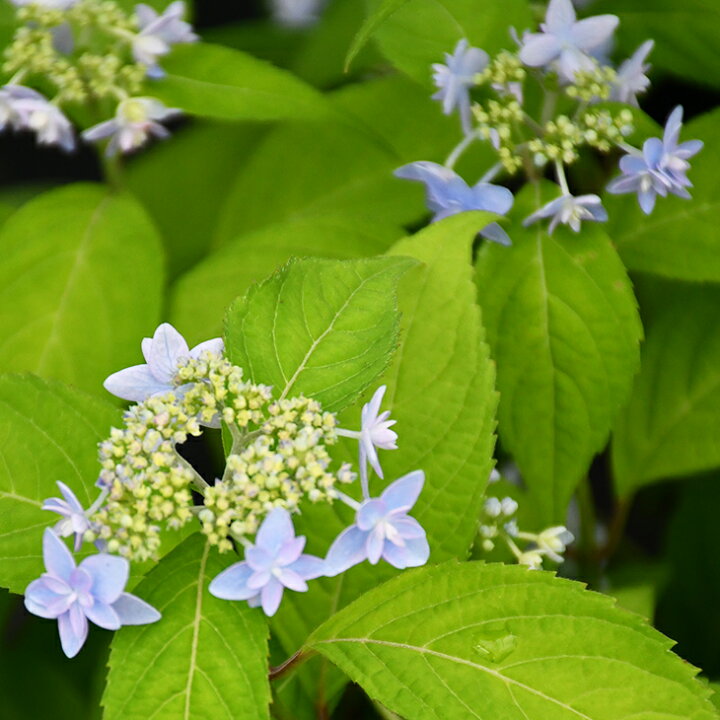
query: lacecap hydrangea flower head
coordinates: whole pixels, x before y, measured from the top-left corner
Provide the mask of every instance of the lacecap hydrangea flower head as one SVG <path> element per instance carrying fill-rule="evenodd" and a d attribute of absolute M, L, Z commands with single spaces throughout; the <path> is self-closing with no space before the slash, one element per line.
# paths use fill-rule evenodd
<path fill-rule="evenodd" d="M 571 0 L 550 0 L 542 23 L 536 32 L 511 30 L 518 49 L 502 51 L 492 57 L 463 37 L 442 61 L 431 66 L 432 79 L 438 91 L 432 97 L 441 103 L 444 114 L 459 113 L 462 138 L 443 163 L 420 160 L 397 169 L 395 176 L 425 184 L 427 204 L 435 220 L 469 210 L 483 210 L 504 217 L 514 205 L 510 190 L 498 183 L 521 174 L 534 183 L 550 172 L 556 177 L 558 194 L 525 218 L 526 226 L 548 219 L 550 232 L 562 224 L 579 233 L 584 222 L 604 223 L 609 218 L 598 193 L 574 194 L 569 185 L 567 169 L 578 162 L 583 152 L 624 153 L 620 161 L 621 176 L 609 183 L 609 193 L 636 193 L 641 209 L 650 214 L 657 198 L 672 194 L 689 199 L 688 161 L 703 147 L 699 140 L 680 142 L 682 107 L 678 107 L 670 114 L 663 138 L 649 138 L 639 150 L 626 142 L 634 130 L 633 109 L 650 86 L 648 61 L 655 42 L 647 39 L 632 55 L 614 66 L 608 58 L 620 18 L 609 13 L 580 19 Z M 469 147 L 480 140 L 488 143 L 498 159 L 474 184 L 454 172 L 455 165 Z M 481 230 L 484 238 L 510 246 L 511 237 L 497 221 Z M 527 103 L 526 96 L 543 102 Z"/>
<path fill-rule="evenodd" d="M 119 426 L 100 444 L 96 499 L 85 509 L 71 486 L 58 480 L 61 497 L 48 498 L 42 508 L 60 517 L 44 534 L 43 544 L 46 572 L 26 588 L 26 607 L 32 613 L 58 622 L 62 648 L 70 658 L 79 652 L 88 634 L 88 621 L 106 629 L 158 621 L 161 615 L 144 601 L 124 591 L 131 563 L 155 558 L 160 550 L 162 532 L 194 523 L 218 552 L 241 551 L 244 560 L 231 565 L 210 583 L 210 592 L 218 598 L 245 602 L 270 616 L 277 611 L 286 592 L 307 592 L 309 582 L 321 576 L 333 576 L 365 560 L 374 565 L 382 559 L 400 569 L 420 565 L 429 559 L 429 546 L 421 525 L 409 514 L 423 487 L 424 475 L 419 470 L 389 484 L 379 497 L 369 497 L 369 469 L 382 478 L 381 452 L 397 449 L 394 420 L 381 408 L 385 387 L 379 388 L 363 409 L 360 430 L 337 428 L 337 418 L 316 400 L 304 396 L 274 397 L 273 388 L 253 382 L 225 357 L 222 339 L 212 339 L 191 348 L 177 330 L 166 322 L 140 344 L 145 362 L 116 372 L 105 381 L 106 390 L 132 403 Z M 306 537 L 296 535 L 292 520 L 305 503 L 339 502 L 349 505 L 356 513 L 356 521 L 333 542 L 326 558 L 304 553 Z M 208 483 L 178 451 L 178 446 L 207 427 L 218 428 L 223 423 L 232 439 L 223 475 Z M 359 474 L 349 463 L 335 463 L 330 452 L 340 434 L 358 441 Z M 96 551 L 78 564 L 62 538 L 72 537 L 75 553 L 90 547 Z M 360 502 L 339 488 L 354 484 L 361 475 Z"/>

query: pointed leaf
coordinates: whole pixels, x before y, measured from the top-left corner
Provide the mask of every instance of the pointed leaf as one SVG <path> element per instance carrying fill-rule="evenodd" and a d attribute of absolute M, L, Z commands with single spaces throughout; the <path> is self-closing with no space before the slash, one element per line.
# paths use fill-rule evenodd
<path fill-rule="evenodd" d="M 348 51 L 345 61 L 345 70 L 348 71 L 354 59 L 383 22 L 409 0 L 382 0 L 368 16 L 354 38 L 351 46 Z"/>

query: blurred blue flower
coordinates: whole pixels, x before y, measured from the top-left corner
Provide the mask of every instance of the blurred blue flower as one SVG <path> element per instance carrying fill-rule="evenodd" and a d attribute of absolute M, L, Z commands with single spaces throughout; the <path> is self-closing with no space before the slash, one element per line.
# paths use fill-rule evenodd
<path fill-rule="evenodd" d="M 308 588 L 306 581 L 323 575 L 324 563 L 320 558 L 302 553 L 306 540 L 303 536 L 296 537 L 289 511 L 282 508 L 274 508 L 263 522 L 257 534 L 256 544 L 245 549 L 245 561 L 234 564 L 222 572 L 210 583 L 209 590 L 216 598 L 231 600 L 247 600 L 252 607 L 260 605 L 267 616 L 273 616 L 279 607 L 285 588 L 304 593 Z"/>
<path fill-rule="evenodd" d="M 74 534 L 74 549 L 77 553 L 83 542 L 83 536 L 90 526 L 84 509 L 73 491 L 61 481 L 56 481 L 63 498 L 53 498 L 46 499 L 41 509 L 55 512 L 64 517 L 55 524 L 54 531 L 59 536 L 64 538 Z"/>
<path fill-rule="evenodd" d="M 445 52 L 445 64 L 437 63 L 432 66 L 434 72 L 433 79 L 435 86 L 440 89 L 431 97 L 442 102 L 443 112 L 447 115 L 451 114 L 455 108 L 459 109 L 463 128 L 466 134 L 471 130 L 470 100 L 469 89 L 475 84 L 475 75 L 485 69 L 489 61 L 489 55 L 480 48 L 469 47 L 467 39 L 461 39 L 457 44 L 452 54 Z"/>
<path fill-rule="evenodd" d="M 423 565 L 428 561 L 430 551 L 425 532 L 421 525 L 406 513 L 415 505 L 424 483 L 424 472 L 419 470 L 410 473 L 397 480 L 387 487 L 380 497 L 365 500 L 357 510 L 355 523 L 340 534 L 333 543 L 325 560 L 325 575 L 332 577 L 367 559 L 372 564 L 377 564 L 381 557 L 395 567 L 401 569 Z"/>
<path fill-rule="evenodd" d="M 601 200 L 597 195 L 592 194 L 577 196 L 567 193 L 551 201 L 534 213 L 529 216 L 523 221 L 523 225 L 527 226 L 543 218 L 552 218 L 548 228 L 551 235 L 559 223 L 569 225 L 576 233 L 580 231 L 582 221 L 606 222 L 608 218 L 607 212 L 603 206 Z"/>
<path fill-rule="evenodd" d="M 571 82 L 578 70 L 591 70 L 595 65 L 595 61 L 589 56 L 608 42 L 619 22 L 618 16 L 612 15 L 601 15 L 577 21 L 576 13 L 571 0 L 551 0 L 540 33 L 529 33 L 523 36 L 520 58 L 526 65 L 534 67 L 545 67 L 556 61 L 561 77 Z"/>
<path fill-rule="evenodd" d="M 457 173 L 442 165 L 427 161 L 418 161 L 401 167 L 394 172 L 396 177 L 425 183 L 428 207 L 434 214 L 433 221 L 437 221 L 449 216 L 466 211 L 475 210 L 489 211 L 504 216 L 512 207 L 514 198 L 510 190 L 501 186 L 480 182 L 471 187 Z M 496 223 L 492 223 L 480 231 L 481 236 L 504 245 L 511 245 L 510 236 Z"/>
<path fill-rule="evenodd" d="M 622 63 L 618 69 L 616 78 L 611 91 L 611 100 L 626 103 L 638 107 L 637 95 L 646 92 L 651 83 L 645 73 L 650 69 L 650 65 L 645 61 L 655 45 L 653 40 L 648 40 L 639 47 L 632 56 Z"/>
<path fill-rule="evenodd" d="M 28 611 L 43 618 L 57 619 L 62 648 L 67 657 L 74 657 L 82 647 L 88 635 L 88 620 L 105 629 L 116 630 L 123 625 L 138 625 L 151 623 L 160 619 L 161 615 L 157 610 L 136 596 L 123 592 L 129 575 L 129 563 L 125 558 L 106 554 L 98 554 L 85 558 L 77 567 L 71 554 L 63 542 L 50 529 L 46 529 L 43 538 L 43 556 L 47 572 L 28 586 L 25 593 L 25 605 Z"/>
<path fill-rule="evenodd" d="M 140 402 L 155 394 L 168 392 L 175 389 L 174 381 L 180 362 L 185 358 L 196 358 L 206 351 L 218 354 L 222 353 L 224 347 L 222 338 L 217 338 L 201 343 L 190 350 L 183 336 L 169 323 L 163 323 L 156 330 L 153 337 L 143 339 L 141 346 L 146 363 L 130 367 L 112 374 L 104 381 L 104 387 L 111 393 L 123 399 L 135 402 Z"/>
<path fill-rule="evenodd" d="M 666 124 L 663 139 L 651 138 L 645 141 L 642 152 L 633 149 L 620 159 L 620 168 L 624 174 L 609 183 L 607 190 L 614 194 L 637 193 L 640 206 L 645 214 L 650 214 L 654 208 L 657 196 L 665 197 L 669 192 L 684 198 L 691 198 L 686 188 L 693 186 L 685 174 L 690 167 L 688 160 L 703 148 L 703 141 L 693 140 L 678 144 L 679 134 L 682 127 L 683 108 L 679 105 L 670 115 Z"/>
<path fill-rule="evenodd" d="M 135 9 L 140 31 L 132 40 L 133 55 L 136 61 L 147 66 L 147 73 L 149 77 L 160 78 L 164 76 L 164 72 L 157 63 L 159 58 L 169 53 L 172 45 L 182 43 L 191 43 L 197 41 L 198 37 L 193 31 L 191 25 L 183 20 L 186 11 L 185 4 L 182 0 L 178 0 L 169 5 L 162 13 L 158 13 L 155 9 L 145 4 L 138 4 Z"/>

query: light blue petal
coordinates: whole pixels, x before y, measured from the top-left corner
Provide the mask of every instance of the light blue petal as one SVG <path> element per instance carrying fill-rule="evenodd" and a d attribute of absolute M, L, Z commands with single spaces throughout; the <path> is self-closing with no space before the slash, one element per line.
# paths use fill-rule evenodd
<path fill-rule="evenodd" d="M 268 515 L 261 525 L 256 537 L 256 545 L 262 548 L 272 557 L 276 557 L 283 545 L 292 540 L 295 536 L 294 528 L 289 512 L 282 508 L 274 508 Z"/>
<path fill-rule="evenodd" d="M 643 145 L 643 156 L 648 168 L 657 168 L 664 154 L 663 142 L 658 138 L 648 138 Z"/>
<path fill-rule="evenodd" d="M 247 583 L 253 571 L 246 562 L 240 562 L 234 564 L 223 571 L 211 581 L 209 588 L 209 592 L 214 596 L 221 599 L 232 600 L 246 600 L 257 594 L 256 590 L 247 587 Z"/>
<path fill-rule="evenodd" d="M 510 190 L 504 187 L 488 183 L 477 183 L 472 189 L 476 208 L 482 210 L 496 213 L 500 215 L 504 215 L 513 207 L 514 197 Z"/>
<path fill-rule="evenodd" d="M 389 511 L 406 511 L 413 507 L 423 487 L 425 478 L 423 470 L 416 470 L 400 478 L 387 487 L 380 497 L 387 506 Z"/>
<path fill-rule="evenodd" d="M 305 536 L 299 536 L 284 544 L 280 550 L 275 561 L 278 566 L 288 566 L 295 562 L 300 556 L 305 546 L 306 540 Z"/>
<path fill-rule="evenodd" d="M 100 553 L 86 558 L 80 563 L 80 568 L 89 572 L 93 579 L 91 594 L 98 600 L 108 604 L 113 604 L 123 592 L 129 576 L 129 564 L 126 558 L 104 553 Z"/>
<path fill-rule="evenodd" d="M 570 33 L 571 39 L 579 49 L 589 52 L 606 42 L 614 32 L 619 23 L 619 19 L 616 15 L 605 14 L 584 19 L 574 24 Z"/>
<path fill-rule="evenodd" d="M 194 358 L 198 358 L 205 352 L 209 352 L 213 354 L 220 355 L 224 352 L 224 342 L 222 338 L 216 338 L 200 343 L 190 350 L 190 356 Z"/>
<path fill-rule="evenodd" d="M 426 538 L 408 539 L 403 547 L 397 546 L 392 543 L 386 543 L 383 553 L 383 558 L 390 564 L 399 569 L 404 569 L 410 567 L 418 567 L 424 565 L 429 560 L 430 550 L 429 545 Z"/>
<path fill-rule="evenodd" d="M 332 544 L 325 559 L 325 575 L 332 577 L 365 560 L 367 556 L 365 548 L 368 533 L 361 530 L 356 526 L 352 525 L 341 533 Z"/>
<path fill-rule="evenodd" d="M 525 64 L 532 67 L 541 67 L 547 65 L 559 56 L 561 49 L 561 45 L 557 38 L 553 35 L 539 34 L 531 34 L 526 38 L 519 55 L 521 61 Z"/>
<path fill-rule="evenodd" d="M 287 567 L 294 571 L 304 579 L 309 580 L 321 577 L 325 574 L 325 561 L 315 556 L 305 554 L 300 556 L 297 560 Z"/>
<path fill-rule="evenodd" d="M 643 212 L 648 215 L 651 214 L 655 206 L 656 200 L 656 192 L 652 189 L 647 191 L 638 193 L 638 201 Z"/>
<path fill-rule="evenodd" d="M 380 527 L 375 527 L 368 535 L 365 546 L 367 557 L 369 562 L 374 565 L 378 563 L 382 553 L 385 542 L 384 530 Z"/>
<path fill-rule="evenodd" d="M 257 546 L 246 548 L 245 553 L 245 560 L 252 569 L 257 572 L 269 570 L 272 566 L 274 561 L 274 557 L 261 547 Z"/>
<path fill-rule="evenodd" d="M 401 537 L 405 540 L 422 538 L 426 537 L 425 531 L 417 520 L 409 516 L 405 515 L 393 520 L 392 524 L 399 533 Z"/>
<path fill-rule="evenodd" d="M 161 619 L 161 613 L 145 601 L 134 595 L 127 593 L 123 593 L 117 601 L 112 606 L 123 626 L 130 625 L 141 625 L 153 623 Z"/>
<path fill-rule="evenodd" d="M 118 630 L 121 626 L 121 622 L 117 613 L 111 605 L 100 602 L 96 602 L 90 607 L 84 609 L 86 617 L 92 622 L 102 628 L 109 630 Z"/>
<path fill-rule="evenodd" d="M 64 596 L 58 594 L 48 587 L 44 580 L 41 578 L 30 583 L 25 592 L 25 598 L 24 603 L 27 610 L 37 616 L 49 619 L 56 619 L 62 611 L 58 602 Z"/>
<path fill-rule="evenodd" d="M 43 555 L 45 566 L 48 572 L 61 579 L 68 582 L 72 572 L 76 567 L 75 562 L 69 550 L 63 541 L 55 535 L 56 534 L 49 528 L 44 530 L 43 539 Z"/>
<path fill-rule="evenodd" d="M 177 372 L 179 359 L 189 356 L 189 348 L 183 336 L 169 323 L 162 323 L 155 331 L 150 351 L 149 369 L 157 381 L 164 383 L 172 384 L 173 378 Z"/>
<path fill-rule="evenodd" d="M 268 584 L 265 585 L 260 593 L 263 612 L 269 617 L 273 616 L 277 610 L 283 597 L 284 587 L 277 579 L 273 577 Z"/>
<path fill-rule="evenodd" d="M 173 389 L 173 384 L 159 382 L 152 374 L 148 365 L 143 364 L 124 369 L 111 375 L 104 381 L 103 385 L 108 392 L 120 398 L 134 402 L 140 402 L 157 393 L 167 392 Z"/>
<path fill-rule="evenodd" d="M 293 570 L 289 568 L 283 568 L 280 573 L 278 579 L 286 588 L 298 592 L 306 592 L 308 588 L 307 584 L 301 576 Z"/>
<path fill-rule="evenodd" d="M 640 177 L 636 175 L 629 176 L 623 176 L 613 179 L 607 186 L 607 191 L 612 194 L 623 194 L 632 192 L 636 192 L 640 184 Z"/>
<path fill-rule="evenodd" d="M 75 657 L 82 647 L 87 637 L 88 631 L 88 625 L 85 616 L 80 612 L 81 619 L 76 623 L 73 623 L 71 619 L 71 611 L 65 613 L 58 618 L 58 626 L 62 649 L 66 656 L 69 658 Z"/>
<path fill-rule="evenodd" d="M 363 503 L 357 512 L 356 517 L 356 523 L 358 528 L 363 531 L 371 531 L 379 521 L 388 513 L 389 509 L 384 501 L 377 499 L 371 499 Z"/>
<path fill-rule="evenodd" d="M 670 152 L 674 150 L 677 144 L 682 126 L 683 110 L 683 106 L 677 106 L 671 113 L 666 122 L 663 138 L 663 144 L 666 151 Z"/>
<path fill-rule="evenodd" d="M 573 4 L 570 0 L 551 0 L 546 11 L 545 26 L 548 31 L 554 33 L 563 33 L 570 30 L 576 20 L 576 13 Z"/>

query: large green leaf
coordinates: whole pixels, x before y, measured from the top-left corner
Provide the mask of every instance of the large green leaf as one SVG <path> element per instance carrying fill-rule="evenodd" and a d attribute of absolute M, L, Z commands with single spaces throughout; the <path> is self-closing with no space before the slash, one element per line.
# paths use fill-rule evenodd
<path fill-rule="evenodd" d="M 412 0 L 399 6 L 375 28 L 374 37 L 384 55 L 396 66 L 426 86 L 430 85 L 433 63 L 443 62 L 444 53 L 451 53 L 458 41 L 464 38 L 472 45 L 493 53 L 503 48 L 515 49 L 509 28 L 514 27 L 520 32 L 533 26 L 533 17 L 527 0 L 507 0 L 478 4 L 477 0 Z M 373 0 L 369 6 L 380 12 L 377 0 Z"/>
<path fill-rule="evenodd" d="M 32 371 L 42 376 L 59 379 L 90 391 L 102 392 L 102 381 L 112 372 L 137 361 L 139 340 L 154 329 L 159 319 L 164 276 L 161 247 L 155 229 L 138 203 L 131 196 L 111 194 L 100 185 L 78 184 L 51 191 L 28 202 L 12 215 L 0 232 L 3 261 L 0 265 L 0 304 L 13 312 L 3 312 L 0 321 L 0 368 L 4 371 Z"/>
<path fill-rule="evenodd" d="M 717 193 L 716 173 L 720 158 L 720 109 L 691 121 L 682 131 L 682 139 L 701 139 L 706 143 L 702 151 L 690 161 L 692 165 L 689 176 L 695 186 L 691 190 L 693 198 L 689 200 L 673 196 L 658 199 L 652 215 L 646 216 L 640 209 L 635 196 L 606 196 L 605 200 L 611 223 L 608 231 L 613 239 L 626 266 L 634 270 L 694 281 L 720 281 L 720 227 L 717 220 L 720 209 L 720 199 Z"/>
<path fill-rule="evenodd" d="M 657 480 L 686 475 L 720 466 L 720 329 L 717 318 L 720 301 L 720 289 L 712 286 L 682 286 L 674 290 L 666 289 L 663 306 L 654 307 L 654 315 L 642 353 L 641 371 L 636 380 L 631 398 L 615 429 L 612 449 L 614 474 L 618 493 L 624 496 L 637 488 Z"/>
<path fill-rule="evenodd" d="M 219 555 L 206 544 L 201 536 L 195 534 L 164 559 L 136 590 L 137 594 L 158 609 L 164 615 L 158 623 L 120 629 L 113 639 L 109 663 L 110 669 L 103 701 L 105 720 L 197 720 L 208 718 L 235 720 L 265 720 L 269 718 L 269 691 L 267 675 L 267 624 L 260 610 L 249 608 L 246 603 L 219 600 L 208 593 L 207 584 L 237 557 Z"/>
<path fill-rule="evenodd" d="M 369 128 L 366 132 L 348 124 L 328 123 L 321 127 L 298 123 L 290 123 L 271 132 L 240 171 L 218 223 L 217 240 L 222 243 L 261 226 L 304 215 L 349 213 L 357 217 L 390 224 L 406 224 L 422 218 L 427 212 L 421 186 L 392 177 L 393 170 L 406 162 L 423 159 L 441 161 L 458 139 L 456 119 L 443 116 L 437 103 L 431 100 L 426 91 L 401 76 L 391 76 L 341 89 L 329 97 L 336 108 Z"/>
<path fill-rule="evenodd" d="M 617 609 L 611 598 L 583 590 L 581 585 L 556 578 L 548 573 L 512 566 L 465 563 L 412 570 L 374 590 L 328 620 L 308 641 L 307 646 L 325 655 L 343 669 L 373 697 L 408 720 L 491 718 L 514 720 L 710 720 L 716 717 L 706 688 L 694 678 L 695 670 L 668 651 L 673 643 L 647 625 L 639 616 Z"/>
<path fill-rule="evenodd" d="M 119 423 L 121 414 L 114 406 L 55 382 L 50 383 L 30 375 L 3 375 L 0 379 L 0 584 L 17 593 L 23 592 L 27 584 L 43 572 L 42 547 L 42 531 L 59 519 L 58 515 L 41 509 L 44 499 L 60 495 L 55 481 L 60 480 L 72 488 L 83 505 L 87 508 L 98 493 L 95 483 L 100 469 L 97 458 L 97 443 L 109 434 L 110 427 Z"/>
<path fill-rule="evenodd" d="M 199 43 L 179 46 L 162 63 L 167 75 L 152 86 L 152 93 L 167 104 L 199 116 L 230 120 L 273 120 L 291 118 L 316 120 L 328 116 L 330 108 L 323 95 L 288 72 L 240 51 L 217 45 Z"/>
<path fill-rule="evenodd" d="M 492 353 L 498 365 L 499 413 L 500 437 L 515 457 L 543 522 L 563 521 L 568 502 L 578 481 L 588 469 L 593 456 L 605 444 L 614 418 L 628 396 L 639 359 L 639 342 L 642 332 L 629 279 L 609 240 L 597 226 L 585 225 L 579 235 L 561 227 L 551 237 L 540 223 L 525 230 L 517 220 L 511 231 L 512 248 L 489 243 L 480 250 L 477 265 L 477 278 L 481 305 Z M 530 190 L 517 200 L 515 216 L 518 220 L 529 212 Z"/>
<path fill-rule="evenodd" d="M 170 276 L 174 276 L 194 265 L 207 253 L 212 240 L 219 213 L 237 172 L 260 138 L 263 126 L 202 121 L 198 121 L 173 135 L 172 142 L 160 143 L 132 158 L 123 177 L 127 187 L 141 201 L 160 231 L 166 251 Z"/>
<path fill-rule="evenodd" d="M 231 360 L 242 367 L 253 381 L 272 385 L 279 397 L 303 394 L 320 400 L 327 411 L 339 410 L 351 403 L 387 366 L 397 341 L 398 325 L 396 290 L 399 277 L 414 264 L 408 258 L 377 258 L 351 261 L 337 261 L 314 259 L 292 261 L 264 282 L 251 288 L 247 295 L 233 303 L 226 317 L 226 349 Z"/>
<path fill-rule="evenodd" d="M 312 256 L 343 259 L 381 254 L 402 234 L 400 229 L 391 225 L 343 214 L 337 215 L 324 214 L 315 216 L 306 216 L 268 226 L 242 236 L 223 246 L 180 278 L 172 288 L 170 307 L 170 319 L 192 343 L 220 333 L 225 310 L 236 297 L 245 293 L 253 283 L 259 282 L 292 257 Z"/>
<path fill-rule="evenodd" d="M 407 2 L 409 0 L 380 0 L 374 10 L 369 13 L 360 29 L 358 30 L 348 51 L 345 62 L 345 69 L 348 70 L 353 61 L 382 23 Z"/>
<path fill-rule="evenodd" d="M 656 41 L 650 60 L 656 70 L 686 78 L 704 85 L 720 87 L 720 76 L 708 69 L 720 66 L 720 49 L 717 42 L 717 36 L 720 31 L 720 7 L 715 0 L 652 0 L 600 0 L 590 8 L 591 14 L 614 13 L 620 17 L 620 28 L 616 34 L 619 46 L 618 56 L 627 56 L 649 37 Z"/>
<path fill-rule="evenodd" d="M 494 388 L 494 367 L 489 357 L 472 280 L 471 250 L 476 231 L 488 223 L 488 214 L 466 213 L 437 223 L 396 245 L 391 253 L 413 257 L 423 264 L 409 272 L 400 283 L 401 344 L 383 381 L 389 385 L 383 405 L 397 421 L 399 451 L 381 453 L 386 482 L 376 482 L 372 493 L 379 493 L 382 485 L 420 467 L 426 473 L 426 483 L 413 512 L 426 530 L 434 561 L 466 557 L 475 534 L 483 493 L 492 465 L 494 420 L 497 398 Z M 298 648 L 313 629 L 338 609 L 395 572 L 386 563 L 376 567 L 363 564 L 338 578 L 314 582 L 309 594 L 288 598 L 273 626 L 288 655 Z M 311 506 L 304 508 L 297 524 L 309 538 L 313 552 L 324 555 L 335 536 L 353 521 L 343 506 L 331 508 Z M 335 687 L 345 681 L 334 672 L 303 669 L 300 680 L 313 701 L 324 694 L 331 700 Z M 342 413 L 343 427 L 359 427 L 358 407 Z M 351 452 L 357 452 L 357 443 L 352 443 Z"/>

